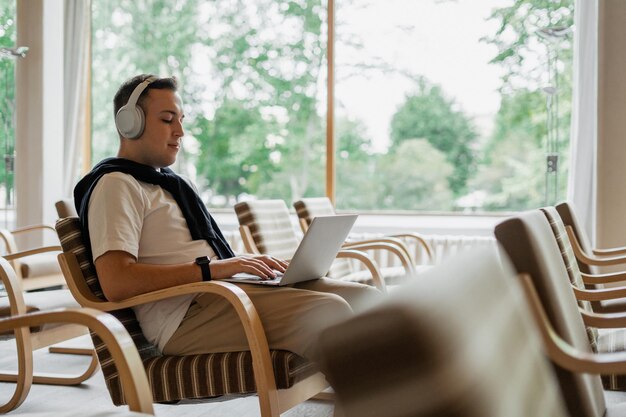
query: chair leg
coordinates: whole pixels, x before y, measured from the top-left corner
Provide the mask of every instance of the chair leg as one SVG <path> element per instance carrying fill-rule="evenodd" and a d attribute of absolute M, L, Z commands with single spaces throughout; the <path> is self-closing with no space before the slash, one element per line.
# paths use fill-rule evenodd
<path fill-rule="evenodd" d="M 32 382 L 37 384 L 60 385 L 77 385 L 83 382 L 93 375 L 98 370 L 98 360 L 95 351 L 92 349 L 66 348 L 49 348 L 54 353 L 74 354 L 83 355 L 87 355 L 91 356 L 91 360 L 89 366 L 82 374 L 78 375 L 55 374 L 49 373 L 42 373 L 33 375 Z M 0 372 L 0 382 L 18 382 L 20 378 L 17 373 Z"/>

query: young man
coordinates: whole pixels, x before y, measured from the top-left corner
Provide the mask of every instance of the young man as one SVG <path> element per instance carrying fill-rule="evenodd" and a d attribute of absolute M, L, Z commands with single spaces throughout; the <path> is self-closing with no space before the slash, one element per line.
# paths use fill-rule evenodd
<path fill-rule="evenodd" d="M 287 263 L 269 256 L 235 256 L 192 186 L 167 167 L 174 163 L 182 143 L 184 114 L 175 79 L 143 74 L 126 81 L 114 97 L 114 115 L 120 138 L 120 145 L 117 157 L 103 160 L 78 183 L 74 191 L 75 202 L 105 296 L 112 301 L 178 285 L 212 279 L 217 280 L 242 272 L 249 272 L 263 278 L 275 277 L 274 271 L 285 271 Z M 373 287 L 323 278 L 287 287 L 273 288 L 247 284 L 239 285 L 249 295 L 261 318 L 271 348 L 288 350 L 309 358 L 314 358 L 316 335 L 324 328 L 351 315 L 353 310 L 361 310 L 380 295 Z M 182 296 L 140 306 L 134 309 L 145 336 L 166 354 L 178 355 L 247 350 L 247 341 L 234 309 L 220 297 L 209 294 Z"/>

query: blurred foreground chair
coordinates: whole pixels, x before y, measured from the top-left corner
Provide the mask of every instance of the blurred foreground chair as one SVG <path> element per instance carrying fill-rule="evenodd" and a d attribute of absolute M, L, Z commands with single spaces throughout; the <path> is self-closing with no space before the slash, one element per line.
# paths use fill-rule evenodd
<path fill-rule="evenodd" d="M 15 272 L 17 277 L 21 282 L 22 289 L 26 291 L 65 285 L 65 281 L 56 258 L 56 254 L 48 253 L 52 250 L 48 248 L 34 248 L 29 250 L 29 255 L 13 259 L 10 262 Z M 15 229 L 10 231 L 6 229 L 0 229 L 0 239 L 4 246 L 4 253 L 8 255 L 25 250 L 18 247 L 16 237 L 24 234 L 49 231 L 54 233 L 54 227 L 49 225 L 33 225 Z M 57 246 L 57 252 L 61 248 Z"/>
<path fill-rule="evenodd" d="M 47 312 L 36 312 L 28 314 L 19 314 L 12 317 L 0 319 L 0 333 L 14 332 L 17 340 L 19 363 L 19 373 L 24 376 L 18 382 L 20 387 L 8 402 L 0 407 L 0 413 L 5 413 L 18 407 L 25 399 L 30 389 L 32 382 L 32 351 L 31 328 L 36 327 L 44 327 L 52 325 L 65 326 L 70 325 L 89 328 L 99 337 L 110 352 L 114 363 L 127 396 L 130 412 L 118 410 L 111 412 L 99 412 L 98 416 L 103 417 L 112 416 L 140 416 L 153 415 L 152 399 L 146 377 L 138 354 L 125 328 L 114 318 L 108 314 L 91 309 L 63 309 Z M 14 275 L 10 267 L 4 260 L 0 260 L 0 275 Z M 48 415 L 52 417 L 63 417 L 65 413 L 55 412 Z M 71 404 L 68 402 L 68 416 L 73 414 Z M 39 416 L 39 413 L 29 414 L 34 417 Z"/>
<path fill-rule="evenodd" d="M 541 339 L 520 284 L 508 263 L 503 268 L 495 251 L 482 249 L 459 255 L 454 261 L 437 266 L 375 308 L 328 329 L 321 336 L 321 366 L 336 393 L 336 416 L 351 417 L 559 417 L 567 415 L 554 372 L 543 351 Z"/>
<path fill-rule="evenodd" d="M 597 267 L 626 264 L 626 247 L 620 247 L 605 249 L 599 249 L 593 248 L 588 238 L 584 229 L 578 220 L 573 205 L 567 202 L 556 205 L 556 210 L 560 216 L 566 228 L 567 233 L 572 245 L 580 269 L 583 273 L 590 274 L 598 274 Z M 626 272 L 621 273 L 622 279 L 626 281 Z"/>
<path fill-rule="evenodd" d="M 1 371 L 0 376 L 0 382 L 12 382 L 16 384 L 13 396 L 8 402 L 0 406 L 0 412 L 7 412 L 20 405 L 28 394 L 32 383 L 59 385 L 78 385 L 90 377 L 97 369 L 97 359 L 93 349 L 50 347 L 49 351 L 53 353 L 78 354 L 91 356 L 91 361 L 86 370 L 80 375 L 54 374 L 34 374 L 32 351 L 87 334 L 87 328 L 71 321 L 45 322 L 40 325 L 33 324 L 30 329 L 26 328 L 15 331 L 11 328 L 0 332 L 0 340 L 14 338 L 17 346 L 17 358 L 18 372 Z M 13 269 L 4 258 L 0 258 L 0 282 L 4 287 L 6 295 L 0 298 L 0 324 L 30 312 L 45 312 L 54 309 L 69 307 L 79 307 L 68 290 L 53 290 L 41 292 L 23 294 L 19 281 Z"/>
<path fill-rule="evenodd" d="M 262 417 L 278 417 L 280 413 L 314 396 L 329 386 L 326 380 L 313 363 L 291 352 L 278 350 L 269 350 L 267 340 L 259 317 L 248 296 L 239 288 L 233 284 L 218 281 L 202 282 L 179 286 L 134 297 L 118 302 L 106 301 L 99 283 L 94 265 L 85 248 L 78 218 L 73 217 L 58 220 L 56 227 L 64 252 L 59 255 L 59 261 L 73 295 L 82 306 L 110 312 L 121 321 L 130 334 L 140 354 L 155 402 L 169 402 L 183 399 L 206 398 L 229 394 L 247 394 L 257 392 Z M 181 356 L 169 356 L 161 354 L 143 335 L 138 322 L 131 307 L 176 296 L 205 292 L 212 293 L 227 298 L 240 318 L 250 345 L 250 351 Z M 121 383 L 120 376 L 110 361 L 111 354 L 97 335 L 92 334 L 108 390 L 115 405 L 127 403 L 127 394 Z"/>
<path fill-rule="evenodd" d="M 298 246 L 300 239 L 293 227 L 287 206 L 283 200 L 257 200 L 235 204 L 234 208 L 240 225 L 240 231 L 246 251 L 255 254 L 266 254 L 285 259 L 290 259 Z M 380 269 L 376 263 L 362 251 L 369 250 L 385 250 L 389 251 L 399 258 L 402 264 L 402 272 L 399 276 L 394 269 L 395 276 L 399 279 L 415 276 L 415 270 L 410 260 L 402 249 L 383 242 L 376 242 L 359 245 L 355 245 L 340 251 L 328 274 L 332 278 L 366 283 L 374 286 L 386 292 L 386 284 L 383 278 L 385 271 Z M 367 269 L 359 271 L 354 270 L 351 260 L 355 260 L 363 263 Z"/>
<path fill-rule="evenodd" d="M 495 235 L 510 258 L 517 272 L 530 275 L 549 320 L 557 335 L 574 348 L 584 353 L 590 358 L 596 358 L 595 351 L 602 352 L 599 357 L 612 356 L 616 358 L 626 358 L 624 343 L 626 339 L 626 314 L 602 314 L 593 312 L 586 301 L 579 304 L 575 297 L 561 253 L 550 226 L 543 212 L 538 209 L 517 215 L 498 224 L 495 229 Z M 626 386 L 626 377 L 621 371 L 621 365 L 615 363 L 613 367 L 602 367 L 598 365 L 598 371 L 592 372 L 602 374 L 602 378 L 589 375 L 583 376 L 576 373 L 563 370 L 559 373 L 560 383 L 571 413 L 579 409 L 579 415 L 590 416 L 605 404 L 602 387 L 613 390 L 624 390 Z M 596 328 L 613 329 L 600 332 Z"/>
<path fill-rule="evenodd" d="M 412 260 L 413 264 L 424 266 L 432 263 L 434 252 L 432 248 L 423 236 L 417 233 L 400 233 L 402 234 L 387 235 L 382 237 L 365 240 L 348 240 L 344 247 L 348 248 L 352 245 L 374 241 L 380 241 L 400 245 L 405 249 L 407 254 Z M 303 198 L 293 203 L 293 205 L 296 211 L 302 231 L 305 233 L 314 217 L 332 215 L 336 214 L 335 209 L 328 197 L 318 197 L 316 198 Z M 418 260 L 417 258 L 411 255 L 407 246 L 416 248 L 413 252 L 419 256 Z"/>

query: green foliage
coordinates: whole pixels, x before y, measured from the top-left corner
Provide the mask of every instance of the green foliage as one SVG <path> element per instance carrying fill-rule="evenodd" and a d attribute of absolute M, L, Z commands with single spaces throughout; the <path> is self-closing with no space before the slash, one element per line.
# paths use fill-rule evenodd
<path fill-rule="evenodd" d="M 393 153 L 385 155 L 380 162 L 377 173 L 383 174 L 374 176 L 373 181 L 378 189 L 378 195 L 383 196 L 378 208 L 389 209 L 422 210 L 452 210 L 453 195 L 448 184 L 448 178 L 454 173 L 454 167 L 448 162 L 445 154 L 437 149 L 428 141 L 424 139 L 407 139 L 395 148 Z"/>
<path fill-rule="evenodd" d="M 565 197 L 567 173 L 567 149 L 569 145 L 569 129 L 571 113 L 572 55 L 572 35 L 550 38 L 540 37 L 540 30 L 547 28 L 566 28 L 573 24 L 574 0 L 517 0 L 509 7 L 499 8 L 493 11 L 491 18 L 498 21 L 500 29 L 492 36 L 483 40 L 498 47 L 498 53 L 491 62 L 505 67 L 501 90 L 502 99 L 493 132 L 485 144 L 477 175 L 470 183 L 470 191 L 481 192 L 485 195 L 483 210 L 523 210 L 551 203 L 552 198 L 546 199 L 546 159 L 547 115 L 546 94 L 543 89 L 548 81 L 546 76 L 548 53 L 557 59 L 558 78 L 550 81 L 557 87 L 558 113 L 555 138 L 560 155 L 557 183 L 557 200 Z M 554 175 L 550 174 L 548 190 L 554 192 Z"/>
<path fill-rule="evenodd" d="M 446 156 L 446 160 L 454 167 L 453 173 L 448 177 L 450 188 L 456 196 L 465 192 L 467 180 L 471 175 L 474 168 L 474 158 L 472 147 L 477 135 L 468 117 L 462 111 L 457 110 L 454 102 L 446 97 L 440 87 L 429 83 L 425 79 L 420 79 L 416 92 L 407 96 L 405 102 L 393 117 L 391 124 L 392 151 L 406 140 L 420 138 L 425 139 L 434 147 L 440 151 Z"/>

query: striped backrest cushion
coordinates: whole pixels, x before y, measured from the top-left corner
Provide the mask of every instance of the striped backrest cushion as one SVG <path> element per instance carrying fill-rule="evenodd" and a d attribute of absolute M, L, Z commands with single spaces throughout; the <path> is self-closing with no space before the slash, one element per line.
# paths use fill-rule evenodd
<path fill-rule="evenodd" d="M 566 232 L 565 227 L 558 213 L 554 207 L 545 207 L 541 209 L 547 218 L 557 243 L 568 274 L 569 279 L 572 285 L 579 289 L 585 289 L 585 286 L 569 239 Z M 597 328 L 586 326 L 587 332 L 593 351 L 597 352 L 598 331 Z M 592 306 L 589 301 L 582 300 L 578 300 L 579 306 L 589 312 L 593 312 Z"/>
<path fill-rule="evenodd" d="M 106 300 L 99 282 L 93 262 L 85 247 L 79 219 L 76 217 L 68 217 L 70 218 L 59 219 L 55 226 L 62 248 L 65 253 L 72 253 L 77 259 L 82 273 L 82 277 L 66 277 L 67 280 L 72 279 L 83 279 L 87 284 L 89 288 L 95 296 L 105 302 Z M 131 308 L 109 312 L 113 315 L 125 326 L 132 338 L 143 360 L 144 359 L 159 355 L 157 348 L 147 340 L 144 336 L 134 313 Z M 110 362 L 110 356 L 103 343 L 92 333 L 101 364 L 106 379 L 108 370 L 104 364 Z M 116 375 L 116 371 L 113 365 L 110 370 Z"/>
<path fill-rule="evenodd" d="M 320 197 L 316 198 L 303 198 L 300 200 L 293 203 L 293 205 L 296 210 L 297 215 L 299 219 L 304 219 L 309 226 L 315 216 L 323 216 L 334 215 L 335 211 L 331 201 L 326 197 Z"/>
<path fill-rule="evenodd" d="M 236 204 L 234 208 L 240 225 L 248 227 L 252 235 L 254 242 L 261 253 L 271 255 L 283 259 L 290 259 L 293 255 L 299 243 L 299 239 L 292 224 L 287 206 L 282 200 L 260 200 L 256 201 L 244 202 Z"/>

